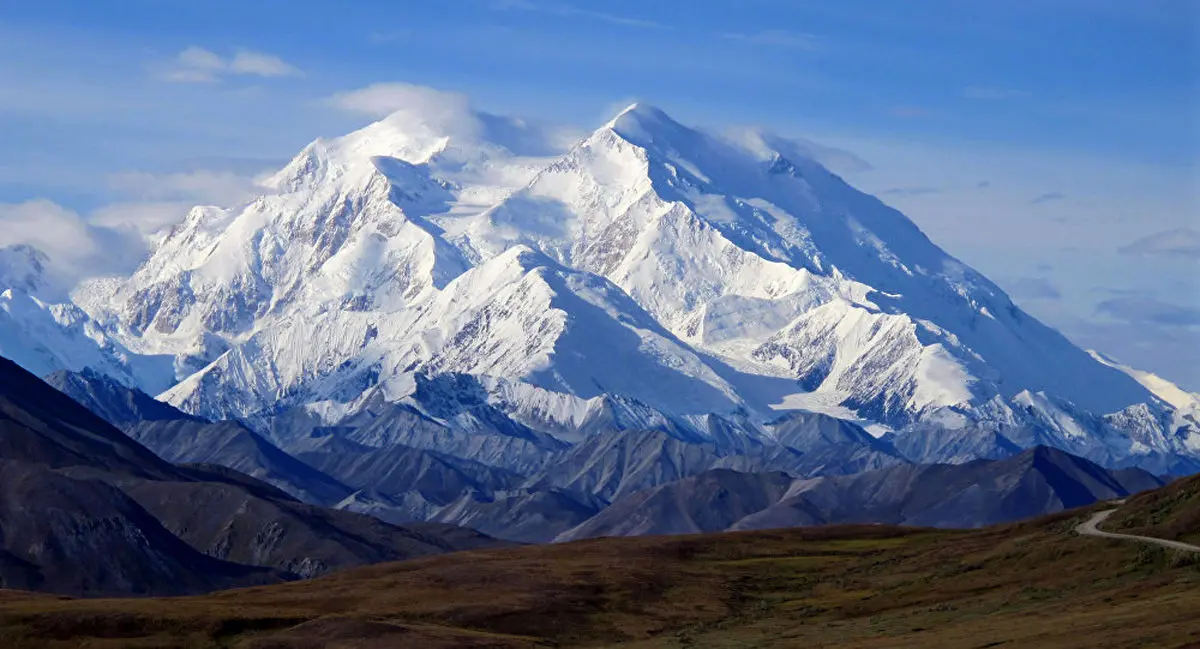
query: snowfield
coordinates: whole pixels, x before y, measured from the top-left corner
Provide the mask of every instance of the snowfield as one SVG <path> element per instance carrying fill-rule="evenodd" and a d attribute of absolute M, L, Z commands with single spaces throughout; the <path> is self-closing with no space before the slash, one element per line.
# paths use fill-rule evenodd
<path fill-rule="evenodd" d="M 998 286 L 936 246 L 906 216 L 846 183 L 819 163 L 820 147 L 751 130 L 723 137 L 681 125 L 656 108 L 637 103 L 566 150 L 556 150 L 522 122 L 474 112 L 432 124 L 403 111 L 342 138 L 315 141 L 263 184 L 263 195 L 243 205 L 194 208 L 131 277 L 84 282 L 65 306 L 37 301 L 34 257 L 0 263 L 0 352 L 36 372 L 93 367 L 201 417 L 262 423 L 290 409 L 331 425 L 380 402 L 407 404 L 451 428 L 467 426 L 460 412 L 436 414 L 418 388 L 431 377 L 468 375 L 490 407 L 526 428 L 573 442 L 600 428 L 657 428 L 726 445 L 773 435 L 768 424 L 789 409 L 813 410 L 856 421 L 925 459 L 969 460 L 1012 445 L 1047 443 L 1113 466 L 1138 465 L 1161 471 L 1200 463 L 1200 400 L 1157 378 L 1090 354 L 1019 309 Z"/>

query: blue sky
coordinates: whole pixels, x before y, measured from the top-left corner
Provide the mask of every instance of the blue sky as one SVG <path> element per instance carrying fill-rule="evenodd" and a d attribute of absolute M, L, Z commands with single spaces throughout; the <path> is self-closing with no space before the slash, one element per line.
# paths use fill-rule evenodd
<path fill-rule="evenodd" d="M 120 271 L 136 260 L 136 248 L 111 256 L 111 247 L 87 243 L 98 228 L 168 223 L 192 202 L 228 202 L 246 195 L 252 175 L 281 163 L 317 136 L 342 134 L 367 120 L 339 109 L 328 98 L 378 83 L 403 82 L 463 93 L 485 110 L 589 129 L 632 98 L 649 100 L 683 121 L 713 127 L 751 123 L 835 145 L 859 156 L 872 167 L 841 170 L 849 180 L 906 211 L 936 242 L 999 281 L 1023 306 L 1082 343 L 1200 391 L 1200 231 L 1198 2 L 1191 0 L 823 1 L 807 0 L 609 1 L 558 0 L 320 1 L 41 0 L 35 3 L 0 3 L 0 245 L 26 239 L 54 249 L 47 236 L 61 231 L 57 253 L 73 273 Z"/>

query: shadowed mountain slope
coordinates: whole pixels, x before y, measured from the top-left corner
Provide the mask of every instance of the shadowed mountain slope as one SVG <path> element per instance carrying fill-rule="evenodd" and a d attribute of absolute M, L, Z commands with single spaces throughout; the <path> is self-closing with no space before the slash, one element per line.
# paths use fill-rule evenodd
<path fill-rule="evenodd" d="M 981 460 L 962 465 L 900 465 L 852 475 L 797 479 L 778 473 L 743 473 L 721 470 L 711 471 L 618 498 L 612 505 L 579 526 L 558 536 L 560 542 L 591 537 L 719 531 L 729 529 L 763 529 L 831 524 L 866 523 L 961 528 L 978 527 L 1052 513 L 1161 486 L 1159 479 L 1141 470 L 1110 471 L 1088 461 L 1054 449 L 1039 447 L 1000 461 Z"/>
<path fill-rule="evenodd" d="M 366 516 L 305 505 L 276 488 L 227 468 L 210 466 L 176 466 L 166 462 L 76 402 L 5 359 L 0 359 L 0 575 L 4 584 L 72 594 L 180 594 L 315 575 L 339 568 L 496 544 L 492 539 L 468 530 L 441 525 L 393 526 Z"/>

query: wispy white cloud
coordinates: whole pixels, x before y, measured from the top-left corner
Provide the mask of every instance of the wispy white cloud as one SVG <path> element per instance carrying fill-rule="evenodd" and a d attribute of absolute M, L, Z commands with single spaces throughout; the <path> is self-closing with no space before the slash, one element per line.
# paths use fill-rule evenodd
<path fill-rule="evenodd" d="M 189 47 L 177 56 L 173 66 L 165 70 L 161 75 L 165 80 L 177 83 L 217 83 L 220 79 L 220 74 L 224 70 L 225 62 L 212 52 L 196 47 Z"/>
<path fill-rule="evenodd" d="M 481 137 L 520 155 L 549 155 L 559 153 L 571 145 L 581 135 L 576 129 L 493 114 L 475 108 L 466 95 L 401 82 L 376 83 L 360 89 L 338 93 L 326 99 L 328 105 L 345 112 L 377 118 L 384 118 L 395 127 L 406 133 L 415 135 L 424 134 L 457 138 Z"/>
<path fill-rule="evenodd" d="M 229 205 L 246 199 L 255 192 L 256 186 L 252 177 L 228 171 L 198 170 L 189 172 L 167 173 L 158 173 L 135 171 L 115 173 L 108 176 L 107 183 L 110 188 L 128 197 L 143 201 L 182 200 L 218 205 Z"/>
<path fill-rule="evenodd" d="M 181 220 L 192 207 L 198 204 L 231 207 L 249 200 L 262 191 L 257 179 L 262 173 L 237 173 L 227 170 L 198 169 L 193 171 L 169 173 L 130 171 L 111 174 L 106 178 L 107 186 L 117 195 L 117 199 L 95 210 L 87 216 L 87 222 L 96 226 L 135 231 L 144 237 L 152 239 Z"/>
<path fill-rule="evenodd" d="M 177 58 L 179 63 L 184 66 L 189 68 L 203 70 L 222 70 L 226 65 L 225 61 L 218 55 L 208 50 L 195 46 L 191 46 L 180 52 Z"/>
<path fill-rule="evenodd" d="M 669 30 L 671 26 L 658 22 L 579 7 L 562 3 L 548 2 L 534 2 L 530 0 L 494 0 L 491 5 L 494 9 L 502 11 L 516 11 L 535 12 L 567 17 L 574 17 L 592 20 L 618 26 L 642 29 Z"/>
<path fill-rule="evenodd" d="M 180 223 L 195 203 L 190 201 L 121 201 L 107 204 L 91 212 L 87 217 L 87 222 L 94 227 L 110 229 L 138 236 L 145 242 L 152 243 L 171 228 Z"/>
<path fill-rule="evenodd" d="M 15 245 L 27 245 L 47 254 L 47 297 L 54 299 L 60 298 L 81 279 L 98 275 L 127 273 L 135 268 L 147 252 L 144 238 L 134 230 L 93 224 L 76 212 L 50 201 L 38 199 L 19 203 L 0 204 L 0 247 Z"/>
<path fill-rule="evenodd" d="M 179 53 L 171 65 L 163 73 L 163 78 L 169 81 L 180 83 L 216 83 L 232 75 L 254 76 L 266 78 L 303 76 L 303 72 L 277 56 L 249 50 L 239 50 L 231 58 L 227 59 L 207 49 L 197 46 L 190 46 Z"/>
<path fill-rule="evenodd" d="M 47 255 L 46 297 L 57 300 L 84 278 L 131 272 L 144 257 L 157 237 L 180 221 L 193 205 L 200 204 L 230 206 L 248 199 L 258 191 L 254 177 L 225 171 L 198 170 L 193 172 L 170 173 L 127 172 L 111 174 L 105 179 L 113 200 L 83 214 L 46 199 L 37 199 L 16 203 L 0 203 L 0 248 L 15 245 L 28 245 Z"/>
<path fill-rule="evenodd" d="M 359 89 L 337 93 L 327 100 L 329 104 L 340 110 L 375 117 L 383 117 L 398 111 L 406 111 L 425 116 L 432 117 L 442 114 L 449 118 L 469 112 L 470 106 L 468 98 L 463 94 L 438 90 L 428 87 L 401 82 L 380 82 Z"/>
<path fill-rule="evenodd" d="M 69 251 L 86 256 L 95 252 L 95 248 L 88 224 L 76 213 L 48 200 L 32 200 L 14 204 L 0 204 L 0 246 L 27 244 L 37 247 L 48 253 Z"/>
<path fill-rule="evenodd" d="M 398 128 L 412 135 L 423 134 L 446 135 L 454 137 L 471 137 L 477 134 L 482 127 L 466 96 L 458 93 L 442 91 L 427 87 L 399 82 L 385 82 L 350 91 L 338 93 L 326 100 L 329 105 L 341 111 L 376 118 L 386 118 Z"/>
<path fill-rule="evenodd" d="M 297 68 L 287 63 L 277 56 L 246 50 L 237 52 L 228 66 L 229 71 L 236 74 L 249 75 L 264 77 L 290 77 L 303 76 L 302 72 Z"/>
<path fill-rule="evenodd" d="M 813 159 L 836 173 L 847 174 L 856 174 L 869 171 L 873 168 L 870 162 L 850 151 L 796 136 L 781 136 L 768 129 L 750 126 L 740 126 L 724 130 L 723 135 L 744 148 L 766 158 L 778 152 L 789 158 L 800 159 L 804 158 Z"/>

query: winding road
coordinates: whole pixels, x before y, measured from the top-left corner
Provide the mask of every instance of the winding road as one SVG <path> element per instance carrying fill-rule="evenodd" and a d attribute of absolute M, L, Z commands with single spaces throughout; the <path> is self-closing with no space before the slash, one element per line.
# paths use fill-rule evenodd
<path fill-rule="evenodd" d="M 1181 542 L 1152 537 L 1106 532 L 1098 529 L 1098 525 L 1108 519 L 1118 509 L 1111 509 L 1095 513 L 1091 518 L 1076 527 L 1075 531 L 1081 535 L 1124 540 L 1129 540 L 1149 543 L 1176 550 L 1195 552 L 1200 553 L 1200 546 L 1193 545 Z"/>

